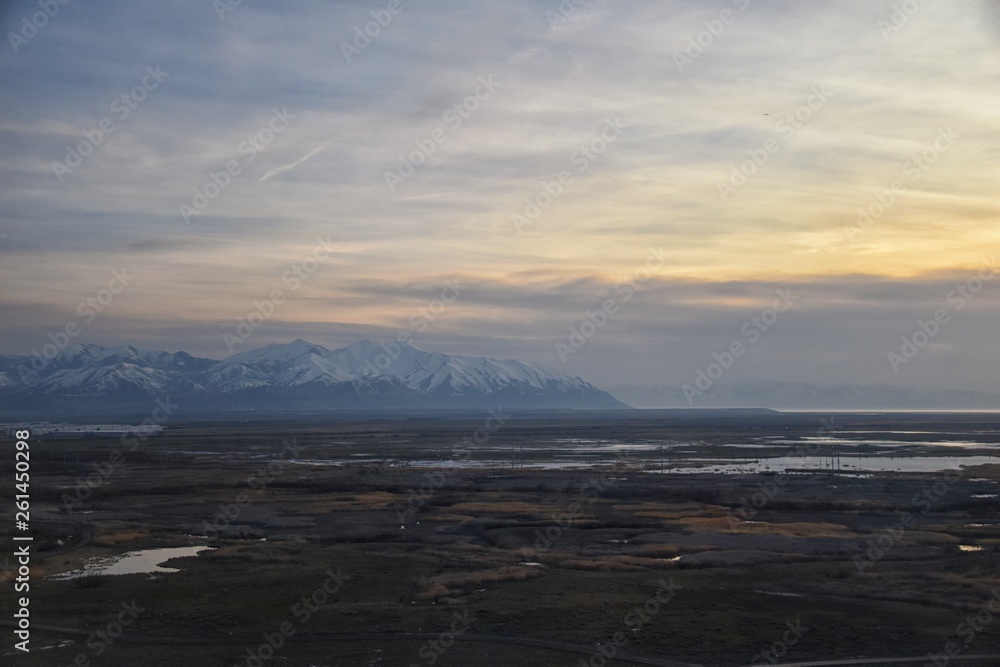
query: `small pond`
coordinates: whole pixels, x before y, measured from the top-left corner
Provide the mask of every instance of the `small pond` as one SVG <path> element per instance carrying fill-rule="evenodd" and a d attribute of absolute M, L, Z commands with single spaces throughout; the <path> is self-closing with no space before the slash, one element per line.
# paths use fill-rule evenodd
<path fill-rule="evenodd" d="M 107 558 L 96 558 L 88 559 L 83 569 L 51 576 L 52 579 L 63 580 L 93 575 L 116 575 L 178 572 L 180 568 L 162 567 L 162 563 L 174 558 L 194 556 L 212 548 L 205 546 L 193 546 L 191 547 L 159 548 L 128 552 L 118 556 Z"/>

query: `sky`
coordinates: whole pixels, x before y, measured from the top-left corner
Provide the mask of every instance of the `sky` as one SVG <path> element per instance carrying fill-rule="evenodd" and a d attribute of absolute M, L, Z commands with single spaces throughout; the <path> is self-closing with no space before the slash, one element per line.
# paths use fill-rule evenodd
<path fill-rule="evenodd" d="M 334 349 L 364 338 L 387 342 L 402 336 L 425 350 L 537 361 L 602 386 L 678 387 L 709 373 L 722 382 L 756 380 L 994 391 L 998 374 L 1000 171 L 1000 4 L 994 0 L 797 2 L 781 0 L 298 1 L 54 1 L 2 3 L 0 61 L 0 354 L 30 354 L 52 340 L 179 350 L 212 358 L 300 337 Z"/>

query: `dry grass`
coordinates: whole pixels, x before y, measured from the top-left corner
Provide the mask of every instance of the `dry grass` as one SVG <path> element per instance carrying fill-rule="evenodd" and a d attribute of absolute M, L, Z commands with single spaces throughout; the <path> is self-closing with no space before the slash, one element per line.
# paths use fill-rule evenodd
<path fill-rule="evenodd" d="M 672 558 L 682 554 L 681 548 L 675 545 L 644 545 L 635 549 L 642 557 L 649 558 Z"/>
<path fill-rule="evenodd" d="M 514 581 L 524 581 L 541 576 L 545 573 L 540 568 L 523 566 L 505 566 L 492 569 L 468 572 L 456 572 L 439 575 L 421 580 L 419 584 L 422 590 L 417 597 L 421 599 L 438 601 L 443 598 L 455 598 L 472 591 L 490 585 Z"/>
<path fill-rule="evenodd" d="M 449 508 L 452 512 L 461 513 L 467 513 L 480 516 L 486 514 L 527 515 L 542 515 L 553 510 L 549 507 L 530 503 L 510 501 L 495 501 L 493 502 L 464 502 L 453 504 Z"/>
<path fill-rule="evenodd" d="M 621 555 L 616 555 L 596 558 L 571 558 L 563 560 L 558 563 L 560 568 L 608 572 L 634 572 L 652 569 L 665 569 L 675 567 L 675 563 L 670 559 L 666 559 Z"/>
<path fill-rule="evenodd" d="M 726 515 L 724 508 L 708 505 L 699 505 L 691 503 L 675 504 L 667 504 L 652 502 L 645 502 L 634 504 L 619 504 L 611 506 L 614 510 L 631 514 L 637 517 L 650 518 L 666 521 L 676 521 L 687 518 L 706 517 L 718 517 Z"/>
<path fill-rule="evenodd" d="M 447 523 L 460 523 L 474 520 L 476 517 L 469 515 L 432 513 L 420 516 L 422 521 L 427 521 Z"/>
<path fill-rule="evenodd" d="M 17 565 L 13 565 L 10 570 L 0 570 L 0 585 L 6 586 L 9 582 L 13 582 L 18 577 L 18 570 Z M 40 579 L 52 573 L 51 568 L 31 566 L 29 568 L 29 579 L 32 581 Z"/>
<path fill-rule="evenodd" d="M 91 543 L 93 546 L 106 547 L 117 547 L 135 542 L 144 538 L 149 537 L 149 531 L 144 529 L 126 529 L 116 530 L 108 528 L 100 528 L 93 538 Z"/>
<path fill-rule="evenodd" d="M 643 558 L 634 558 L 627 556 L 609 556 L 605 558 L 569 558 L 559 562 L 559 567 L 569 570 L 586 570 L 590 572 L 642 572 L 648 568 L 629 561 L 634 560 L 644 561 L 653 559 Z"/>
<path fill-rule="evenodd" d="M 948 534 L 940 533 L 913 530 L 906 532 L 902 541 L 914 544 L 922 545 L 945 544 L 957 544 L 963 541 L 959 538 Z"/>
<path fill-rule="evenodd" d="M 302 511 L 307 514 L 328 514 L 334 511 L 351 510 L 369 510 L 388 509 L 395 503 L 405 504 L 408 497 L 387 492 L 377 491 L 341 496 L 330 499 L 326 499 L 309 503 Z"/>
<path fill-rule="evenodd" d="M 751 534 L 765 536 L 811 537 L 856 538 L 857 534 L 849 531 L 845 525 L 819 522 L 775 523 L 756 522 L 734 525 L 731 517 L 719 518 L 694 518 L 684 519 L 679 522 L 685 529 L 697 532 L 713 532 Z"/>

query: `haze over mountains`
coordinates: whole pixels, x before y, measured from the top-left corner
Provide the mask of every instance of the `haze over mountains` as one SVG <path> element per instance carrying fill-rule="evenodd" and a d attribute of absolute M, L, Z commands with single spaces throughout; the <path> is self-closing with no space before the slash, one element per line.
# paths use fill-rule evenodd
<path fill-rule="evenodd" d="M 1000 409 L 1000 394 L 987 392 L 940 389 L 919 390 L 887 385 L 839 385 L 829 386 L 798 382 L 754 381 L 719 382 L 690 402 L 682 387 L 652 387 L 629 385 L 608 385 L 607 390 L 618 399 L 637 409 L 714 408 L 768 408 L 778 410 L 838 411 L 912 411 L 916 410 L 947 411 L 975 411 Z"/>
<path fill-rule="evenodd" d="M 367 410 L 524 408 L 539 409 L 612 409 L 629 407 L 589 383 L 535 363 L 430 353 L 405 344 L 379 345 L 367 340 L 334 351 L 300 339 L 286 344 L 276 344 L 236 354 L 222 361 L 195 357 L 184 352 L 149 351 L 130 346 L 112 347 L 84 344 L 69 348 L 47 361 L 39 357 L 0 356 L 0 402 L 6 410 L 33 410 L 50 414 L 87 411 L 134 411 L 166 396 L 185 413 L 249 410 L 286 411 L 311 410 Z"/>

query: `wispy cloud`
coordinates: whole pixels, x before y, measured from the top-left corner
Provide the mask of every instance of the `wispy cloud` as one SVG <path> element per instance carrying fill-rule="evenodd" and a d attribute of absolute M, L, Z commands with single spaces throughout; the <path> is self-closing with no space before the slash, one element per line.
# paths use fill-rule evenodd
<path fill-rule="evenodd" d="M 258 180 L 257 184 L 262 183 L 276 176 L 291 170 L 307 161 L 325 149 L 329 142 L 326 142 L 314 148 L 297 160 L 287 165 L 278 167 L 269 171 Z"/>
<path fill-rule="evenodd" d="M 397 199 L 397 201 L 405 201 L 416 200 L 431 199 L 455 195 L 460 193 L 456 192 L 443 192 L 441 193 L 436 193 L 403 197 Z"/>
<path fill-rule="evenodd" d="M 336 329 L 338 336 L 394 335 L 414 311 L 435 299 L 446 279 L 461 277 L 471 289 L 422 333 L 449 350 L 557 361 L 551 345 L 619 288 L 652 246 L 672 257 L 571 364 L 571 370 L 620 383 L 687 377 L 727 343 L 759 306 L 725 290 L 762 281 L 803 286 L 803 301 L 741 363 L 749 377 L 878 383 L 885 355 L 951 288 L 926 282 L 929 275 L 963 281 L 1000 243 L 996 122 L 1000 11 L 994 2 L 924 3 L 904 20 L 886 2 L 727 2 L 729 22 L 702 0 L 591 2 L 430 3 L 400 13 L 374 37 L 354 33 L 372 22 L 371 8 L 355 2 L 244 2 L 221 23 L 209 3 L 93 0 L 88 11 L 70 5 L 15 54 L 0 55 L 5 94 L 0 117 L 0 275 L 5 300 L 31 309 L 0 320 L 0 352 L 21 352 L 44 344 L 71 319 L 78 303 L 105 288 L 111 269 L 136 272 L 135 283 L 87 328 L 86 337 L 178 349 L 204 334 L 210 352 L 224 329 L 311 265 L 316 238 L 334 234 L 339 249 L 266 325 L 282 327 L 274 340 Z M 986 387 L 995 375 L 998 281 L 991 282 L 899 382 Z M 886 280 L 900 283 L 887 304 L 910 308 L 900 314 L 856 296 Z M 384 176 L 405 161 L 422 164 L 404 188 L 390 193 Z M 274 106 L 296 118 L 286 131 L 269 136 Z M 19 32 L 22 13 L 0 12 L 0 33 Z M 690 284 L 715 289 L 711 313 Z M 500 85 L 488 99 L 476 91 L 491 74 Z M 608 142 L 607 121 L 620 118 L 626 130 Z M 146 67 L 171 73 L 154 91 Z M 200 209 L 188 226 L 177 212 L 179 204 Z M 341 44 L 366 44 L 347 62 Z M 959 137 L 947 150 L 939 138 L 950 129 Z M 420 285 L 419 295 L 392 296 L 407 285 Z M 52 165 L 77 165 L 60 181 Z M 517 235 L 514 214 L 533 222 Z M 377 279 L 387 286 L 382 293 L 365 289 Z M 813 326 L 814 313 L 836 313 Z"/>
<path fill-rule="evenodd" d="M 484 189 L 501 187 L 543 180 L 545 176 L 534 177 L 519 179 L 497 183 L 482 183 L 478 187 Z M 431 199 L 461 194 L 460 190 L 448 192 L 434 193 L 395 198 L 396 201 L 407 201 L 414 200 Z"/>

